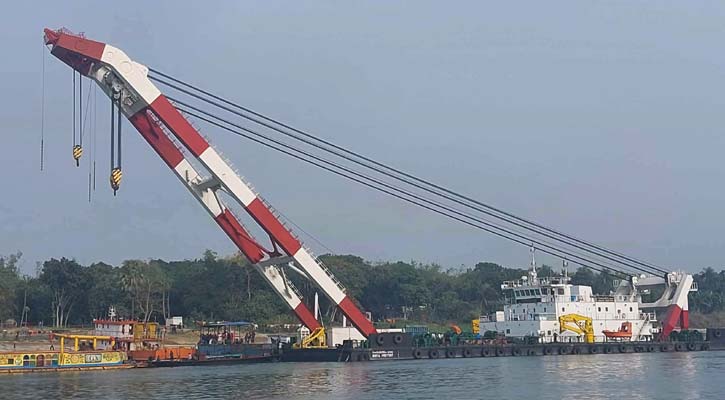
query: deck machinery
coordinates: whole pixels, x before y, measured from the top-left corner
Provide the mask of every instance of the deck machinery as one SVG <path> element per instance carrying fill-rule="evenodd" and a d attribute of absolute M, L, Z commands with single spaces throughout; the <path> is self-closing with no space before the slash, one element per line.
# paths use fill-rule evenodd
<path fill-rule="evenodd" d="M 271 206 L 256 193 L 253 189 L 189 122 L 160 90 L 148 79 L 148 67 L 131 60 L 121 49 L 63 30 L 44 29 L 44 40 L 53 55 L 84 77 L 94 81 L 128 120 L 170 168 L 202 206 L 310 331 L 318 329 L 322 326 L 303 301 L 299 292 L 285 274 L 285 267 L 301 272 L 332 300 L 352 324 L 366 337 L 376 332 L 374 326 L 347 295 L 343 286 L 322 262 L 316 258 L 285 225 Z M 244 227 L 219 196 L 220 192 L 226 193 L 234 202 L 238 203 L 269 236 L 271 249 L 262 245 Z M 111 178 L 112 187 L 117 190 L 120 179 L 120 168 L 113 170 Z"/>

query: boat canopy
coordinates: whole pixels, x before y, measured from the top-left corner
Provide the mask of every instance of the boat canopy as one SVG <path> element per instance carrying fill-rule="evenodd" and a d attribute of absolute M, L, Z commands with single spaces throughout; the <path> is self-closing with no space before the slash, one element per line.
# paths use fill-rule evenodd
<path fill-rule="evenodd" d="M 200 327 L 205 327 L 209 328 L 214 327 L 237 327 L 250 326 L 255 324 L 247 321 L 217 321 L 215 322 L 202 322 Z"/>

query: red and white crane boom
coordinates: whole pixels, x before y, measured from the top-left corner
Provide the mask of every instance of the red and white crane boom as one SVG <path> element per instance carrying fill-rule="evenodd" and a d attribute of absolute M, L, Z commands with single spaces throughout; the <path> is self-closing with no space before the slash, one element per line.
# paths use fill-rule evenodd
<path fill-rule="evenodd" d="M 147 77 L 148 68 L 134 61 L 118 48 L 61 30 L 55 31 L 45 28 L 45 42 L 50 48 L 52 54 L 81 74 L 95 81 L 111 99 L 120 99 L 121 111 L 214 219 L 235 244 L 293 310 L 303 324 L 312 331 L 320 325 L 286 277 L 281 266 L 292 262 L 331 299 L 358 330 L 365 336 L 375 333 L 375 328 L 347 295 L 344 288 L 326 267 L 314 257 L 280 220 L 277 215 L 232 168 Z M 240 204 L 251 217 L 271 238 L 273 250 L 267 250 L 256 241 L 218 197 L 220 189 Z M 172 139 L 173 136 L 209 174 L 204 179 Z"/>

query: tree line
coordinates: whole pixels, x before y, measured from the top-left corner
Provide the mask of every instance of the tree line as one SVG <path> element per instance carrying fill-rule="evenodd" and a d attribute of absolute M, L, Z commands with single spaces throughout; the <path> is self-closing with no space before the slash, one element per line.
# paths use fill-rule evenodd
<path fill-rule="evenodd" d="M 295 317 L 245 259 L 239 256 L 219 257 L 212 251 L 207 251 L 197 259 L 176 261 L 152 260 L 127 260 L 116 266 L 100 262 L 83 266 L 71 258 L 51 259 L 39 264 L 35 276 L 21 274 L 18 267 L 22 253 L 0 256 L 0 321 L 9 324 L 25 322 L 35 325 L 41 322 L 46 326 L 88 325 L 95 318 L 104 318 L 112 305 L 119 316 L 161 322 L 172 316 L 183 316 L 187 320 L 248 320 L 263 324 L 296 323 Z M 470 268 L 446 269 L 439 265 L 410 262 L 384 262 L 372 263 L 354 255 L 323 255 L 322 259 L 347 289 L 348 294 L 377 320 L 403 319 L 436 323 L 463 322 L 502 308 L 503 297 L 500 285 L 503 281 L 518 279 L 527 272 L 523 269 L 504 267 L 494 263 L 482 262 Z M 725 272 L 707 268 L 694 276 L 700 290 L 690 296 L 690 309 L 695 312 L 711 313 L 725 310 Z M 595 293 L 607 293 L 613 288 L 611 275 L 580 268 L 571 275 L 573 283 L 591 285 Z M 316 288 L 307 280 L 290 271 L 288 275 L 306 299 L 313 299 Z M 337 309 L 320 293 L 321 312 L 325 321 L 340 320 Z M 539 271 L 540 277 L 554 274 L 551 267 L 543 266 Z"/>

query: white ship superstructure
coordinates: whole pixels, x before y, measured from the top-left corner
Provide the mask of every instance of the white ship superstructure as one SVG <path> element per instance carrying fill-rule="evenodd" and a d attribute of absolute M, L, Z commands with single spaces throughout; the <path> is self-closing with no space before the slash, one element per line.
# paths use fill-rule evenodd
<path fill-rule="evenodd" d="M 638 292 L 598 295 L 593 293 L 591 286 L 571 284 L 570 279 L 565 272 L 556 277 L 538 277 L 536 269 L 533 264 L 527 275 L 516 281 L 506 281 L 501 285 L 506 299 L 506 303 L 503 310 L 480 318 L 480 332 L 495 331 L 509 337 L 538 337 L 540 342 L 555 342 L 584 341 L 584 335 L 567 329 L 562 329 L 560 317 L 573 316 L 591 318 L 591 326 L 595 341 L 616 340 L 639 341 L 651 340 L 659 333 L 654 312 L 644 312 L 640 310 L 641 297 Z M 604 332 L 608 330 L 608 339 Z"/>

